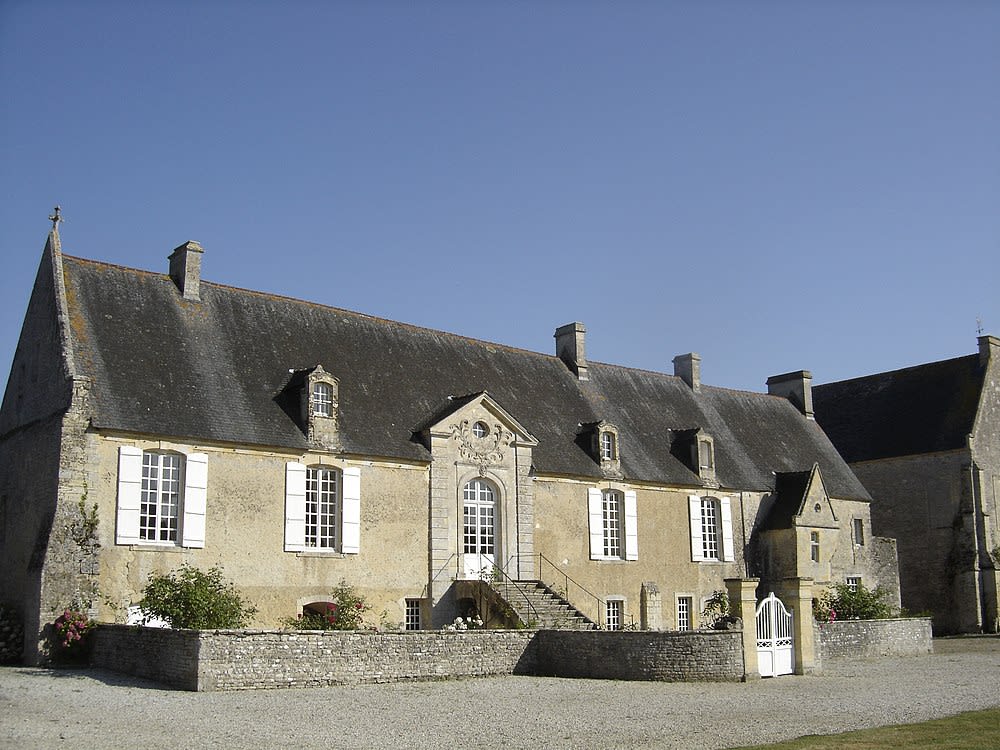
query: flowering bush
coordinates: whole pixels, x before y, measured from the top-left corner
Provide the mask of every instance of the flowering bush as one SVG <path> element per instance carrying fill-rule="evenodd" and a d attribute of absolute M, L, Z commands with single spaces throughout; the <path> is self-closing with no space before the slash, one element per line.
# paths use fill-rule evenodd
<path fill-rule="evenodd" d="M 459 632 L 471 629 L 478 629 L 483 627 L 484 623 L 482 619 L 477 615 L 464 618 L 460 616 L 455 619 L 453 623 L 444 626 L 442 629 L 448 632 Z"/>
<path fill-rule="evenodd" d="M 813 616 L 818 622 L 827 623 L 838 620 L 869 620 L 890 618 L 896 614 L 888 601 L 889 592 L 880 586 L 873 589 L 869 589 L 859 582 L 854 588 L 844 584 L 836 584 L 813 601 Z"/>
<path fill-rule="evenodd" d="M 232 583 L 224 579 L 222 568 L 212 567 L 206 572 L 185 563 L 178 569 L 165 574 L 151 574 L 139 605 L 144 612 L 168 622 L 172 628 L 211 629 L 244 628 L 256 613 L 256 608 L 241 596 Z"/>
<path fill-rule="evenodd" d="M 85 655 L 89 642 L 87 635 L 95 624 L 90 621 L 86 614 L 75 609 L 67 609 L 53 622 L 53 638 L 54 654 L 57 658 L 70 659 Z"/>
<path fill-rule="evenodd" d="M 342 581 L 331 593 L 331 601 L 326 603 L 322 611 L 310 610 L 303 613 L 294 618 L 287 618 L 284 622 L 286 627 L 296 630 L 365 630 L 364 613 L 371 609 L 365 598 L 355 592 L 354 588 Z"/>

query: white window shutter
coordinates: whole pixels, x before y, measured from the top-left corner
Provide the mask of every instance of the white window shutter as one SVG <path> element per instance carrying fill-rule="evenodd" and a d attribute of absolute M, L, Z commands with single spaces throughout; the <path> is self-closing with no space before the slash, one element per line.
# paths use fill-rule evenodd
<path fill-rule="evenodd" d="M 287 462 L 286 467 L 285 510 L 285 538 L 284 547 L 285 551 L 305 551 L 306 480 L 306 466 L 296 462 Z"/>
<path fill-rule="evenodd" d="M 349 554 L 356 554 L 360 552 L 361 504 L 360 467 L 349 467 L 344 469 L 342 476 L 342 537 L 341 552 Z"/>
<path fill-rule="evenodd" d="M 634 491 L 626 491 L 624 494 L 624 520 L 625 542 L 625 560 L 638 560 L 638 530 L 637 507 L 637 493 Z"/>
<path fill-rule="evenodd" d="M 728 562 L 735 561 L 735 556 L 732 521 L 731 502 L 729 497 L 722 497 L 720 501 L 722 536 L 722 544 L 723 560 Z"/>
<path fill-rule="evenodd" d="M 604 540 L 602 494 L 600 488 L 588 488 L 588 509 L 589 523 L 590 559 L 602 559 L 604 555 Z"/>
<path fill-rule="evenodd" d="M 116 517 L 116 544 L 126 545 L 139 544 L 142 467 L 143 452 L 136 447 L 123 445 L 119 447 L 118 490 Z"/>
<path fill-rule="evenodd" d="M 699 562 L 704 560 L 704 554 L 701 509 L 701 500 L 700 496 L 694 495 L 689 495 L 689 510 L 691 545 L 691 559 L 695 562 Z"/>
<path fill-rule="evenodd" d="M 182 546 L 201 549 L 205 546 L 207 497 L 207 455 L 202 453 L 194 453 L 186 455 L 184 473 L 185 478 L 184 487 L 182 535 Z"/>

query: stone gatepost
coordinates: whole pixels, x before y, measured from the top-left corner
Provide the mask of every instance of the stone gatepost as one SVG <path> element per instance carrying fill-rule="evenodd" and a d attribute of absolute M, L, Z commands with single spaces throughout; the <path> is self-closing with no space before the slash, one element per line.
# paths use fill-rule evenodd
<path fill-rule="evenodd" d="M 782 580 L 781 593 L 780 597 L 787 608 L 794 610 L 793 624 L 794 636 L 795 674 L 803 675 L 816 673 L 818 669 L 816 657 L 814 622 L 812 611 L 812 590 L 814 582 L 813 578 L 787 578 Z"/>
<path fill-rule="evenodd" d="M 646 581 L 642 583 L 640 592 L 641 626 L 642 630 L 651 630 L 658 631 L 663 629 L 661 593 L 658 586 L 655 582 Z"/>
<path fill-rule="evenodd" d="M 744 681 L 760 679 L 757 655 L 756 628 L 755 616 L 756 612 L 756 590 L 760 580 L 756 578 L 742 579 L 734 578 L 725 580 L 731 615 L 739 617 L 742 623 L 742 643 L 744 663 Z"/>

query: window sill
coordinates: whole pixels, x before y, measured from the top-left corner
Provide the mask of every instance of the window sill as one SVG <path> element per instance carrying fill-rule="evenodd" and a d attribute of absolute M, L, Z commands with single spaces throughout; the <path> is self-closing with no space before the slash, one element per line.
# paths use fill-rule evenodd
<path fill-rule="evenodd" d="M 131 551 L 150 552 L 170 552 L 177 553 L 184 552 L 186 548 L 180 545 L 171 543 L 158 544 L 148 543 L 142 544 L 131 544 L 127 546 Z"/>
<path fill-rule="evenodd" d="M 344 553 L 333 550 L 306 550 L 304 551 L 298 551 L 295 553 L 297 557 L 308 558 L 334 558 L 341 559 L 346 558 L 346 554 Z"/>
<path fill-rule="evenodd" d="M 590 557 L 591 561 L 599 562 L 618 563 L 628 563 L 637 562 L 637 560 L 628 560 L 624 558 L 620 557 Z"/>

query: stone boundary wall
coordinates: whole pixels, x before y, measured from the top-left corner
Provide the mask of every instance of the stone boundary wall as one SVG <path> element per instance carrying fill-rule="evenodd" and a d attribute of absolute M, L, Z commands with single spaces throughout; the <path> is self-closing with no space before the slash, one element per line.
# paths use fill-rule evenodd
<path fill-rule="evenodd" d="M 95 629 L 91 665 L 147 678 L 178 689 L 204 691 L 317 686 L 517 674 L 612 679 L 680 681 L 687 680 L 720 681 L 741 680 L 743 673 L 740 632 L 671 632 L 539 631 L 469 631 L 458 633 L 431 631 L 388 633 L 330 631 L 320 632 L 270 631 L 194 631 L 102 624 Z"/>
<path fill-rule="evenodd" d="M 637 631 L 614 632 L 600 631 L 563 631 L 549 630 L 538 632 L 538 674 L 546 676 L 627 680 L 680 681 L 740 681 L 744 674 L 741 631 L 713 631 L 709 630 L 677 632 Z"/>
<path fill-rule="evenodd" d="M 820 662 L 842 659 L 860 659 L 890 656 L 911 656 L 933 653 L 931 618 L 906 618 L 879 620 L 847 620 L 815 625 L 815 637 L 817 657 Z"/>

